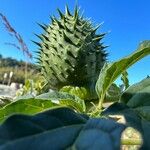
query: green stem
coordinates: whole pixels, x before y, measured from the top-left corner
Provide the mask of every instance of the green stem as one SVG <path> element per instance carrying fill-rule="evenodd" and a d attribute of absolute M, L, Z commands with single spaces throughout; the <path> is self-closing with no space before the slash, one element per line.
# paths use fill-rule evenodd
<path fill-rule="evenodd" d="M 98 110 L 102 111 L 103 104 L 105 95 L 103 94 L 99 100 L 98 109 Z"/>
<path fill-rule="evenodd" d="M 91 117 L 95 117 L 100 115 L 102 111 L 104 98 L 104 96 L 106 95 L 102 94 L 100 100 L 99 98 L 99 102 L 95 110 L 91 113 Z"/>
<path fill-rule="evenodd" d="M 124 145 L 142 145 L 143 142 L 142 139 L 121 139 L 121 144 Z"/>

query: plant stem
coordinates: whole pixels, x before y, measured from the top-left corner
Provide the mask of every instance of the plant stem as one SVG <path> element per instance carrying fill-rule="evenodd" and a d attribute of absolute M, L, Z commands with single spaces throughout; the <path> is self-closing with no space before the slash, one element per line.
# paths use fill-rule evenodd
<path fill-rule="evenodd" d="M 95 110 L 91 113 L 91 117 L 96 117 L 100 115 L 102 111 L 104 98 L 105 95 L 101 95 L 101 99 L 100 97 L 99 101 L 98 105 L 97 105 Z"/>
<path fill-rule="evenodd" d="M 98 110 L 102 111 L 103 104 L 104 98 L 105 95 L 103 94 L 99 100 L 98 109 Z"/>
<path fill-rule="evenodd" d="M 121 139 L 121 144 L 124 145 L 142 145 L 143 142 L 142 139 Z"/>

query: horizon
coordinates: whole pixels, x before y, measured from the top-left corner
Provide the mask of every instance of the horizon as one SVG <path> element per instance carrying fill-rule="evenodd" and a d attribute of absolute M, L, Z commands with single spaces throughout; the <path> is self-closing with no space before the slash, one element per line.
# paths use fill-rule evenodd
<path fill-rule="evenodd" d="M 10 1 L 5 0 L 1 0 L 0 13 L 4 14 L 7 18 L 10 23 L 15 29 L 23 38 L 33 55 L 35 58 L 35 53 L 32 52 L 37 50 L 37 46 L 32 43 L 31 40 L 40 41 L 35 37 L 34 33 L 39 34 L 43 32 L 36 22 L 41 23 L 50 23 L 49 15 L 54 15 L 58 16 L 57 8 L 64 12 L 65 6 L 67 3 L 72 12 L 76 3 L 77 3 L 81 8 L 81 12 L 84 11 L 84 16 L 91 19 L 94 25 L 104 22 L 104 23 L 97 33 L 101 33 L 111 31 L 111 32 L 107 34 L 103 40 L 105 45 L 109 45 L 110 46 L 106 49 L 109 54 L 107 59 L 110 61 L 115 61 L 123 57 L 130 55 L 138 46 L 141 41 L 150 39 L 150 28 L 149 30 L 150 22 L 148 19 L 149 15 L 149 9 L 150 1 L 146 0 L 142 1 L 130 0 L 115 2 L 112 0 L 104 1 L 94 0 L 90 3 L 87 1 L 83 1 L 79 0 L 76 2 L 76 0 L 72 1 L 66 0 L 52 2 L 49 0 L 44 1 L 40 0 L 36 3 L 38 1 L 32 0 L 33 1 L 24 0 L 20 1 L 16 0 Z M 18 60 L 26 60 L 22 52 L 10 46 L 3 44 L 6 42 L 10 42 L 15 43 L 15 40 L 10 36 L 9 36 L 2 23 L 2 21 L 0 18 L 0 53 L 4 57 L 10 57 L 14 58 Z M 150 71 L 147 69 L 150 64 L 150 56 L 146 57 L 128 69 L 129 79 L 130 83 L 132 84 L 141 80 L 148 75 L 150 75 Z M 118 84 L 123 81 L 117 80 Z"/>

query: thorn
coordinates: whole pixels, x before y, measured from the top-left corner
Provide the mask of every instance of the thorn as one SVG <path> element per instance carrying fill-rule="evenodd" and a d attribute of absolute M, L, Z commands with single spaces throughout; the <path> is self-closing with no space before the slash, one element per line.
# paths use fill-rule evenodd
<path fill-rule="evenodd" d="M 33 34 L 41 40 L 43 40 L 42 36 L 35 33 Z"/>
<path fill-rule="evenodd" d="M 52 30 L 53 30 L 53 28 L 50 24 L 49 28 Z"/>
<path fill-rule="evenodd" d="M 74 12 L 74 20 L 77 20 L 79 12 L 79 10 L 76 4 Z"/>
<path fill-rule="evenodd" d="M 59 28 L 65 29 L 64 28 L 61 24 L 62 23 L 57 20 L 56 23 L 58 24 Z"/>
<path fill-rule="evenodd" d="M 55 21 L 54 17 L 50 16 L 51 22 L 54 23 Z"/>
<path fill-rule="evenodd" d="M 76 19 L 73 26 L 74 30 L 76 29 L 76 25 L 77 25 L 78 18 L 76 18 Z"/>
<path fill-rule="evenodd" d="M 92 32 L 95 33 L 97 30 L 101 25 L 100 24 L 98 25 L 94 28 Z"/>
<path fill-rule="evenodd" d="M 64 23 L 64 26 L 65 30 L 71 33 L 72 33 L 66 25 Z"/>
<path fill-rule="evenodd" d="M 44 45 L 46 49 L 49 49 L 49 46 L 46 42 Z"/>
<path fill-rule="evenodd" d="M 39 23 L 37 23 L 42 29 L 46 31 L 47 28 L 48 27 Z"/>
<path fill-rule="evenodd" d="M 43 24 L 46 28 L 47 30 L 48 26 L 47 24 Z"/>
<path fill-rule="evenodd" d="M 81 28 L 85 28 L 83 27 L 86 26 L 87 22 L 83 22 L 85 23 L 81 26 Z"/>
<path fill-rule="evenodd" d="M 31 41 L 40 47 L 41 47 L 41 44 L 35 41 L 31 40 Z"/>
<path fill-rule="evenodd" d="M 65 9 L 66 15 L 71 16 L 68 6 L 66 4 Z"/>
<path fill-rule="evenodd" d="M 100 41 L 103 37 L 104 36 L 100 36 L 93 38 L 92 41 Z"/>
<path fill-rule="evenodd" d="M 62 20 L 64 17 L 64 16 L 62 12 L 61 13 L 60 9 L 57 9 L 58 12 Z"/>
<path fill-rule="evenodd" d="M 43 34 L 44 39 L 47 39 L 45 40 L 50 41 L 48 37 L 47 36 Z"/>
<path fill-rule="evenodd" d="M 88 36 L 92 33 L 88 33 L 87 35 L 86 33 L 85 39 L 89 37 Z"/>
<path fill-rule="evenodd" d="M 33 53 L 40 54 L 41 54 L 41 51 L 33 51 Z"/>
<path fill-rule="evenodd" d="M 66 37 L 68 36 L 64 33 L 66 32 L 63 32 L 63 36 L 65 41 L 73 45 L 76 45 L 68 38 L 70 37 Z"/>

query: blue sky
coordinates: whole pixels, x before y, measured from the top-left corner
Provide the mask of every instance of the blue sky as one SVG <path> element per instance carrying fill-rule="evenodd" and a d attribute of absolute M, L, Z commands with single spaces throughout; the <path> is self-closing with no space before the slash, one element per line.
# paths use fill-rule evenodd
<path fill-rule="evenodd" d="M 28 46 L 30 51 L 36 51 L 37 47 L 30 40 L 38 40 L 34 35 L 34 33 L 40 34 L 42 31 L 36 22 L 43 23 L 49 23 L 50 21 L 49 15 L 53 15 L 58 16 L 56 9 L 59 8 L 63 11 L 66 3 L 72 11 L 76 3 L 81 7 L 81 11 L 84 11 L 84 16 L 91 19 L 95 25 L 104 21 L 102 28 L 98 30 L 98 33 L 110 31 L 103 40 L 106 45 L 110 45 L 107 49 L 108 53 L 109 53 L 108 60 L 112 61 L 117 60 L 133 52 L 141 41 L 150 39 L 150 10 L 149 12 L 150 0 L 127 0 L 123 1 L 107 0 L 1 0 L 0 5 L 0 12 L 7 16 L 8 19 L 12 25 L 22 36 L 24 40 Z M 0 53 L 4 56 L 10 56 L 19 59 L 25 59 L 21 51 L 9 46 L 7 46 L 3 43 L 8 42 L 15 42 L 13 38 L 6 32 L 2 23 L 0 19 Z M 150 60 L 150 56 L 148 56 L 129 69 L 128 71 L 131 84 L 136 82 L 142 79 L 148 75 L 150 75 Z"/>

